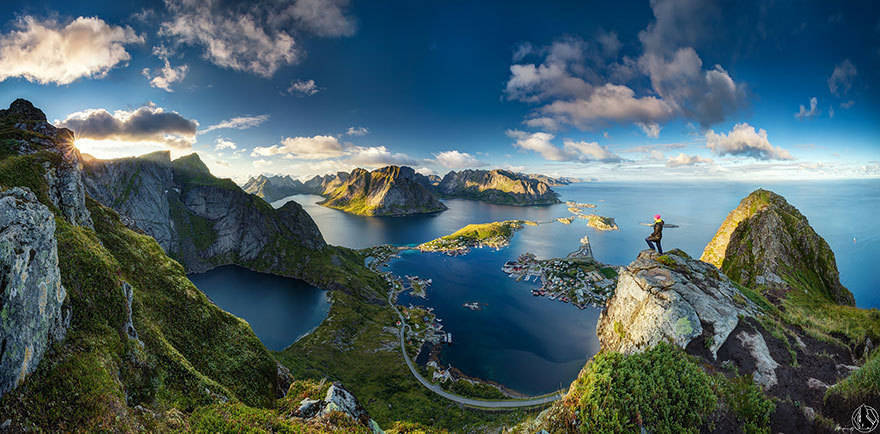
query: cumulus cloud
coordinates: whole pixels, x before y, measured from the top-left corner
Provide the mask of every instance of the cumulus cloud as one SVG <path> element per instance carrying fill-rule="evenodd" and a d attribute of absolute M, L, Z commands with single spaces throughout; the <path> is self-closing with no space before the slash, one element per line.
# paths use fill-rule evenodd
<path fill-rule="evenodd" d="M 756 131 L 754 127 L 746 123 L 740 123 L 735 125 L 729 133 L 715 133 L 712 129 L 705 133 L 707 147 L 720 156 L 727 155 L 749 157 L 761 160 L 793 160 L 789 152 L 779 147 L 772 146 L 769 141 L 766 130 L 762 129 Z"/>
<path fill-rule="evenodd" d="M 319 92 L 320 90 L 316 84 L 315 81 L 310 79 L 311 80 L 298 80 L 291 82 L 291 84 L 286 91 L 290 94 L 298 93 L 301 96 L 310 96 L 315 94 Z"/>
<path fill-rule="evenodd" d="M 858 73 L 856 68 L 849 59 L 846 59 L 836 66 L 827 81 L 828 86 L 831 93 L 838 96 L 847 94 L 851 88 L 854 80 Z"/>
<path fill-rule="evenodd" d="M 636 97 L 634 91 L 628 87 L 609 83 L 595 89 L 589 97 L 570 100 L 557 100 L 539 109 L 540 113 L 547 115 L 555 121 L 573 125 L 583 129 L 591 129 L 603 125 L 608 121 L 621 122 L 655 123 L 669 119 L 674 113 L 673 108 L 664 101 L 652 96 Z"/>
<path fill-rule="evenodd" d="M 651 122 L 640 122 L 636 124 L 648 137 L 653 138 L 658 138 L 662 127 L 659 124 Z"/>
<path fill-rule="evenodd" d="M 456 150 L 452 150 L 434 154 L 434 161 L 436 164 L 446 168 L 453 169 L 480 167 L 486 166 L 486 163 L 478 159 L 472 155 L 466 152 L 461 152 Z"/>
<path fill-rule="evenodd" d="M 285 8 L 279 8 L 278 2 L 267 0 L 238 3 L 225 0 L 165 0 L 165 6 L 172 16 L 161 24 L 160 35 L 176 38 L 178 42 L 203 48 L 203 57 L 216 65 L 238 71 L 250 72 L 263 77 L 271 77 L 280 67 L 298 62 L 304 54 L 293 37 L 297 30 L 305 30 L 320 36 L 349 36 L 356 30 L 353 21 L 343 13 L 348 1 L 342 0 L 297 0 Z"/>
<path fill-rule="evenodd" d="M 252 164 L 254 167 L 260 169 L 265 168 L 272 165 L 272 161 L 264 159 L 253 160 Z"/>
<path fill-rule="evenodd" d="M 619 162 L 621 158 L 596 142 L 576 141 L 564 139 L 562 149 L 551 142 L 556 137 L 551 133 L 541 132 L 529 133 L 517 130 L 508 130 L 506 134 L 515 141 L 513 145 L 518 148 L 539 153 L 544 159 L 552 161 L 588 161 Z"/>
<path fill-rule="evenodd" d="M 633 123 L 642 128 L 650 136 L 659 131 L 654 127 L 679 115 L 695 121 L 705 128 L 723 120 L 747 104 L 747 91 L 745 86 L 736 82 L 720 64 L 706 68 L 693 46 L 706 31 L 706 15 L 718 14 L 715 7 L 696 0 L 658 0 L 651 3 L 656 18 L 639 36 L 644 51 L 636 59 L 620 55 L 620 42 L 615 33 L 600 33 L 594 42 L 566 37 L 546 47 L 536 48 L 529 44 L 522 44 L 517 48 L 504 91 L 505 99 L 540 104 L 526 119 L 526 126 L 556 131 L 567 124 L 587 131 L 609 123 Z M 652 87 L 638 96 L 633 89 L 639 89 L 646 77 Z M 542 55 L 541 63 L 526 63 L 525 58 Z"/>
<path fill-rule="evenodd" d="M 145 40 L 130 27 L 111 26 L 98 17 L 80 17 L 66 24 L 51 19 L 42 21 L 30 16 L 24 16 L 15 21 L 14 30 L 0 36 L 0 82 L 12 77 L 19 77 L 42 84 L 54 83 L 58 85 L 68 84 L 82 77 L 93 78 L 103 78 L 112 68 L 128 62 L 130 55 L 124 47 L 128 44 L 141 43 Z"/>
<path fill-rule="evenodd" d="M 268 114 L 252 116 L 235 117 L 225 120 L 201 130 L 197 133 L 202 134 L 219 129 L 235 129 L 242 130 L 258 126 L 270 118 Z"/>
<path fill-rule="evenodd" d="M 283 138 L 280 144 L 266 147 L 255 147 L 250 155 L 255 157 L 259 156 L 266 157 L 270 156 L 281 155 L 291 159 L 322 159 L 339 157 L 346 154 L 346 150 L 343 145 L 335 137 L 327 135 L 318 135 L 311 137 L 287 137 Z"/>
<path fill-rule="evenodd" d="M 384 146 L 366 147 L 354 146 L 348 152 L 348 157 L 344 160 L 346 163 L 360 167 L 373 168 L 389 165 L 405 165 L 410 166 L 418 164 L 420 162 L 403 153 L 394 153 Z"/>
<path fill-rule="evenodd" d="M 169 60 L 169 54 L 167 50 L 164 46 L 157 46 L 153 48 L 153 54 L 163 61 L 164 66 L 155 73 L 151 73 L 150 68 L 143 68 L 142 73 L 149 81 L 151 87 L 159 88 L 172 93 L 171 85 L 184 79 L 188 71 L 188 65 L 183 65 L 176 67 L 172 67 Z"/>
<path fill-rule="evenodd" d="M 814 117 L 819 114 L 817 107 L 817 97 L 812 97 L 809 102 L 811 107 L 808 109 L 803 105 L 799 105 L 799 112 L 794 115 L 797 119 L 801 120 L 808 119 Z M 833 111 L 831 115 L 833 118 Z"/>
<path fill-rule="evenodd" d="M 349 127 L 347 131 L 346 130 L 346 135 L 353 136 L 363 136 L 368 134 L 369 130 L 365 127 Z"/>
<path fill-rule="evenodd" d="M 234 150 L 238 147 L 235 143 L 227 139 L 221 137 L 216 140 L 215 150 L 219 151 L 224 150 Z"/>
<path fill-rule="evenodd" d="M 666 167 L 670 167 L 691 166 L 699 164 L 710 164 L 714 161 L 711 159 L 702 157 L 695 155 L 689 155 L 681 153 L 674 157 L 669 158 L 666 163 Z"/>
<path fill-rule="evenodd" d="M 81 139 L 135 143 L 147 142 L 178 150 L 191 148 L 195 140 L 198 121 L 187 119 L 178 113 L 150 104 L 130 111 L 118 110 L 111 113 L 104 109 L 91 109 L 73 113 L 67 116 L 65 120 L 55 122 L 60 127 L 65 127 L 74 131 L 77 142 Z"/>

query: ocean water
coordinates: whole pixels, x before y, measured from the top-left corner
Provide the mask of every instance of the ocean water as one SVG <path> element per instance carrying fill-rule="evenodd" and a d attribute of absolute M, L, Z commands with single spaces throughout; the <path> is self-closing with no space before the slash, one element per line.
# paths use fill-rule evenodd
<path fill-rule="evenodd" d="M 445 348 L 440 359 L 470 375 L 495 381 L 527 394 L 546 393 L 568 385 L 588 359 L 598 350 L 595 327 L 599 312 L 595 309 L 580 310 L 571 305 L 529 294 L 535 283 L 514 281 L 501 272 L 501 264 L 527 251 L 544 258 L 563 256 L 577 248 L 582 235 L 589 235 L 596 259 L 613 265 L 628 265 L 645 246 L 644 239 L 652 229 L 639 224 L 650 221 L 659 212 L 666 222 L 680 227 L 664 229 L 663 249 L 679 248 L 698 258 L 728 213 L 749 193 L 760 186 L 783 195 L 808 218 L 815 230 L 829 242 L 836 256 L 842 282 L 854 293 L 858 307 L 880 307 L 880 287 L 873 273 L 880 255 L 880 225 L 873 222 L 880 212 L 880 181 L 796 182 L 762 183 L 583 183 L 555 188 L 563 199 L 596 204 L 595 214 L 616 218 L 620 231 L 600 232 L 587 227 L 585 220 L 577 219 L 570 225 L 555 223 L 525 228 L 516 234 L 510 246 L 501 250 L 475 249 L 466 256 L 450 257 L 440 254 L 408 252 L 388 265 L 397 275 L 417 275 L 434 280 L 425 299 L 402 296 L 400 302 L 434 307 L 446 330 L 453 333 L 454 345 Z M 328 243 L 358 248 L 381 244 L 417 244 L 450 233 L 468 224 L 511 219 L 550 221 L 570 215 L 565 204 L 540 207 L 511 207 L 464 200 L 446 200 L 449 210 L 435 215 L 404 217 L 361 217 L 318 206 L 319 196 L 297 195 L 272 204 L 278 206 L 289 200 L 300 202 L 317 223 Z M 471 311 L 461 305 L 474 301 L 484 303 L 483 310 Z"/>
<path fill-rule="evenodd" d="M 330 305 L 326 291 L 312 286 L 303 281 L 253 271 L 237 266 L 222 266 L 204 273 L 188 275 L 191 281 L 217 305 L 223 309 L 247 321 L 257 336 L 268 349 L 278 351 L 282 350 L 317 327 L 328 314 Z"/>

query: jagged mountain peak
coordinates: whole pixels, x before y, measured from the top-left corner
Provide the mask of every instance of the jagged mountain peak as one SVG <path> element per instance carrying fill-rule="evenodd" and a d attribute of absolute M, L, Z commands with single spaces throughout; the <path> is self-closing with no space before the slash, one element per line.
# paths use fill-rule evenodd
<path fill-rule="evenodd" d="M 780 296 L 794 287 L 798 287 L 806 291 L 815 291 L 835 302 L 854 306 L 854 296 L 841 284 L 834 254 L 827 242 L 815 232 L 805 216 L 782 196 L 766 189 L 758 189 L 745 197 L 735 209 L 731 211 L 703 252 L 701 259 L 716 266 L 732 279 L 746 286 L 770 289 Z"/>

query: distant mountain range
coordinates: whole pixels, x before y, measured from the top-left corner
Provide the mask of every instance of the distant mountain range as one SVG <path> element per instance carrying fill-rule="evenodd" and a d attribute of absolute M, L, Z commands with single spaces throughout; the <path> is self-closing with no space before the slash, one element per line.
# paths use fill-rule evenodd
<path fill-rule="evenodd" d="M 244 191 L 257 195 L 270 203 L 295 194 L 313 194 L 327 197 L 319 204 L 360 215 L 403 215 L 438 212 L 447 209 L 437 198 L 457 198 L 483 201 L 492 203 L 523 206 L 559 203 L 558 194 L 550 187 L 579 182 L 576 178 L 557 178 L 536 174 L 526 174 L 503 170 L 464 170 L 459 172 L 451 171 L 441 178 L 436 175 L 423 175 L 406 166 L 388 166 L 372 171 L 361 169 L 314 177 L 304 182 L 294 179 L 290 176 L 270 176 L 262 175 L 250 178 L 242 187 Z"/>

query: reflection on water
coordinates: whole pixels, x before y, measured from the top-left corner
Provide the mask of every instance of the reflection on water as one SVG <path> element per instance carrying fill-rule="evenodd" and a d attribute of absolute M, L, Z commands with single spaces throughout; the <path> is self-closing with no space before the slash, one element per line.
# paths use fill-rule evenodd
<path fill-rule="evenodd" d="M 330 305 L 325 291 L 309 285 L 304 281 L 251 271 L 237 266 L 223 266 L 204 273 L 189 275 L 190 280 L 219 307 L 247 321 L 255 333 L 267 348 L 278 351 L 282 350 L 318 326 L 328 314 Z"/>

